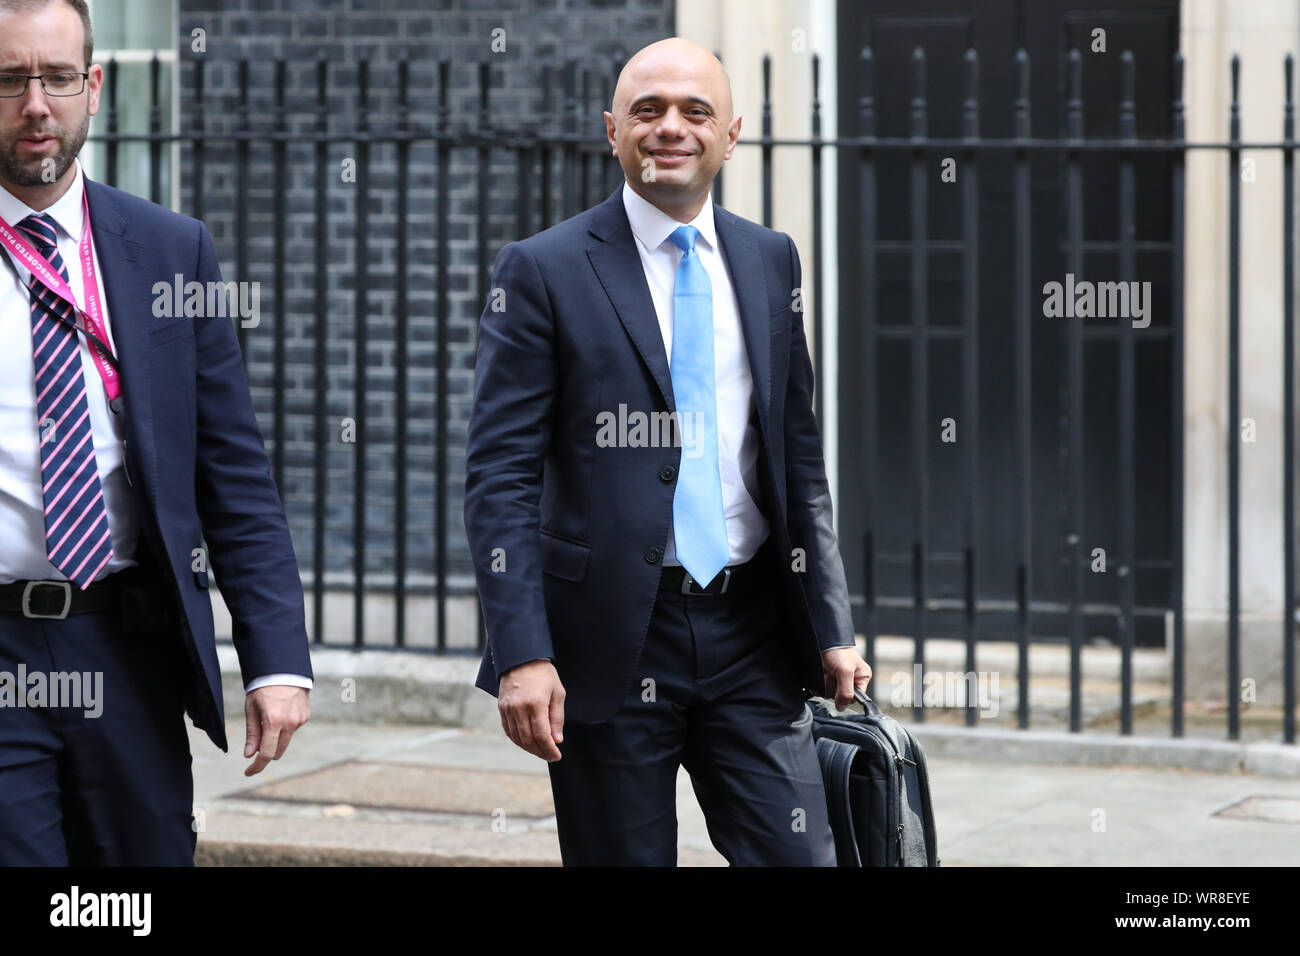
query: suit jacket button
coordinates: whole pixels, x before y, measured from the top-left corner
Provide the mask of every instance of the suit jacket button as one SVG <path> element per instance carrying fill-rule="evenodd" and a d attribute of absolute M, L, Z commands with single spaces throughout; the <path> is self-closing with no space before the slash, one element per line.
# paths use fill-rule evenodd
<path fill-rule="evenodd" d="M 666 465 L 661 470 L 659 474 L 660 479 L 666 482 L 671 482 L 675 475 L 675 468 L 671 465 Z"/>
<path fill-rule="evenodd" d="M 655 547 L 651 547 L 644 553 L 644 558 L 647 563 L 654 564 L 658 562 L 661 556 L 659 549 Z"/>

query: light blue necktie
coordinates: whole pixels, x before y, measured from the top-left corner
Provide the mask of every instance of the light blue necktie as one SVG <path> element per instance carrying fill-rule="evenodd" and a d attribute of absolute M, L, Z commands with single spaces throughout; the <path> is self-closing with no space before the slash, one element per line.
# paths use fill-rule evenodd
<path fill-rule="evenodd" d="M 676 272 L 673 302 L 673 335 L 670 373 L 676 409 L 684 434 L 693 437 L 693 447 L 683 447 L 673 506 L 676 558 L 703 588 L 723 569 L 729 556 L 719 472 L 712 295 L 711 283 L 694 247 L 699 231 L 692 226 L 681 226 L 669 237 L 683 252 Z"/>

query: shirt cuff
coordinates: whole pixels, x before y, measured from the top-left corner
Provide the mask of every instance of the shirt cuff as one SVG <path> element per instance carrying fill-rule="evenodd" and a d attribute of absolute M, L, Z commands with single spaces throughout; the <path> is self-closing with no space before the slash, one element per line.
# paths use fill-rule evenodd
<path fill-rule="evenodd" d="M 283 673 L 276 673 L 255 678 L 245 688 L 246 694 L 265 686 L 277 685 L 302 687 L 308 690 L 313 688 L 313 680 L 303 675 Z"/>

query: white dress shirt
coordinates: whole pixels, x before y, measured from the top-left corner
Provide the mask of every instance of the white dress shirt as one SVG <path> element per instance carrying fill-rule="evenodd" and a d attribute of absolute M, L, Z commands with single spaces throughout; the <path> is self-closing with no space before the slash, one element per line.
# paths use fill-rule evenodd
<path fill-rule="evenodd" d="M 771 531 L 769 523 L 755 503 L 758 490 L 756 470 L 759 442 L 754 390 L 732 281 L 719 245 L 713 217 L 713 204 L 710 197 L 690 225 L 699 231 L 695 247 L 712 287 L 718 456 L 725 524 L 729 551 L 729 566 L 750 560 Z M 683 251 L 668 237 L 683 224 L 641 197 L 625 181 L 622 197 L 652 298 L 671 370 L 674 293 L 677 268 Z M 663 563 L 680 566 L 676 558 L 674 535 L 670 529 Z"/>
<path fill-rule="evenodd" d="M 19 260 L 5 250 L 18 273 L 0 266 L 0 419 L 0 584 L 26 579 L 67 580 L 66 576 L 49 562 L 46 545 L 29 282 L 30 273 Z M 124 468 L 124 421 L 110 410 L 102 380 L 84 336 L 78 336 L 93 442 L 111 536 L 114 555 L 95 580 L 138 563 L 132 556 L 140 543 L 140 520 Z M 46 210 L 34 210 L 0 186 L 0 215 L 13 227 L 35 212 L 43 212 L 57 223 L 57 246 L 77 303 L 85 303 L 85 284 L 77 249 L 82 235 L 84 179 L 77 161 L 72 186 Z M 116 353 L 100 261 L 92 246 L 106 340 Z M 246 691 L 270 684 L 287 684 L 311 688 L 311 679 L 301 675 L 272 674 L 253 679 Z M 124 385 L 123 394 L 127 402 L 132 399 Z"/>

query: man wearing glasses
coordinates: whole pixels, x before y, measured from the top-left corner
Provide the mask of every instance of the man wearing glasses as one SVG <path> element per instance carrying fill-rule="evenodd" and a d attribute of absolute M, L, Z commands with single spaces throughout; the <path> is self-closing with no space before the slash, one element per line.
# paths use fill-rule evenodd
<path fill-rule="evenodd" d="M 0 865 L 189 865 L 194 857 L 191 762 L 184 712 L 224 751 L 227 747 L 207 574 L 212 567 L 229 608 L 246 691 L 248 775 L 282 756 L 294 731 L 308 719 L 311 676 L 301 590 L 293 548 L 252 406 L 234 329 L 229 319 L 156 314 L 154 282 L 221 281 L 213 244 L 204 225 L 85 178 L 77 157 L 98 104 L 104 71 L 92 63 L 93 37 L 85 0 L 0 0 L 0 342 L 0 692 Z"/>

